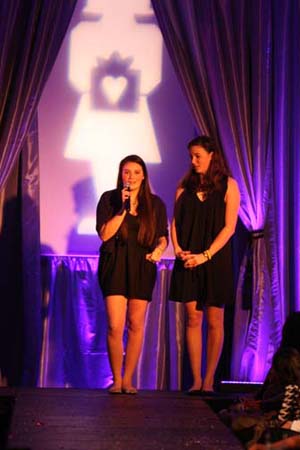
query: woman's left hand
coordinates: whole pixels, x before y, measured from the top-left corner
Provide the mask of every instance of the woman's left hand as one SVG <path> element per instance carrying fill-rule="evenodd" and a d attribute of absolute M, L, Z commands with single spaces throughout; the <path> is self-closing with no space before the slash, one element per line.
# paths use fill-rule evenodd
<path fill-rule="evenodd" d="M 184 262 L 184 267 L 187 268 L 192 269 L 199 265 L 203 264 L 203 263 L 207 262 L 207 258 L 201 253 L 199 254 L 191 254 L 185 255 L 182 259 Z"/>
<path fill-rule="evenodd" d="M 158 248 L 155 248 L 152 253 L 147 254 L 146 257 L 147 260 L 155 264 L 156 263 L 160 261 L 162 254 L 162 250 Z"/>

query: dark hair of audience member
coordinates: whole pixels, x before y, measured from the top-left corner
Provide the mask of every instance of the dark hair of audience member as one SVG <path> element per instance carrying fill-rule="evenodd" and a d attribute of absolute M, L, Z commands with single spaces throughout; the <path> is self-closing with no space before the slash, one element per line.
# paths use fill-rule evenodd
<path fill-rule="evenodd" d="M 295 348 L 289 347 L 280 347 L 274 355 L 273 357 L 272 364 L 270 371 L 269 378 L 271 383 L 277 383 L 282 386 L 293 385 L 300 385 L 300 354 Z"/>

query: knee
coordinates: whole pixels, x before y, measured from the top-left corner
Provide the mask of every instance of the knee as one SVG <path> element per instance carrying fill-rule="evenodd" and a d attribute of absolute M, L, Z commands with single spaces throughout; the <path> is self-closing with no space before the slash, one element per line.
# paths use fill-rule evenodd
<path fill-rule="evenodd" d="M 210 319 L 207 321 L 207 325 L 208 331 L 217 332 L 223 332 L 223 320 L 216 318 L 212 318 L 214 319 Z"/>
<path fill-rule="evenodd" d="M 135 334 L 143 332 L 144 326 L 144 322 L 139 320 L 134 320 L 136 319 L 129 318 L 128 321 L 128 331 Z"/>
<path fill-rule="evenodd" d="M 109 323 L 107 328 L 108 336 L 115 338 L 121 337 L 123 336 L 123 332 L 124 330 L 122 325 L 117 323 Z"/>
<path fill-rule="evenodd" d="M 190 328 L 200 328 L 202 324 L 202 318 L 200 315 L 196 314 L 189 314 L 187 318 L 187 327 Z"/>

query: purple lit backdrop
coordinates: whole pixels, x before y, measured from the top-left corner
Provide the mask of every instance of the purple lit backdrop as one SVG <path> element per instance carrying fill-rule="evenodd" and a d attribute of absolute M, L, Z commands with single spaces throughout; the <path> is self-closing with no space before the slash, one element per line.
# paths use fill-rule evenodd
<path fill-rule="evenodd" d="M 121 18 L 126 30 L 122 28 L 116 11 L 120 6 L 120 2 L 104 0 L 92 3 L 78 1 L 73 17 L 41 99 L 38 110 L 39 123 L 41 237 L 42 253 L 61 254 L 97 254 L 100 242 L 95 232 L 95 209 L 102 191 L 115 188 L 119 161 L 127 154 L 137 153 L 146 161 L 153 191 L 162 196 L 168 207 L 169 218 L 171 218 L 176 185 L 189 163 L 186 144 L 195 133 L 194 123 L 178 83 L 158 26 L 147 22 L 155 19 L 148 2 L 128 2 L 128 17 Z M 139 12 L 149 13 L 149 18 L 139 19 Z M 123 92 L 118 84 L 122 79 L 127 85 Z M 141 122 L 145 124 L 144 135 L 140 136 Z M 59 209 L 60 215 L 53 215 L 52 209 Z M 115 26 L 119 26 L 119 35 L 115 36 Z M 144 49 L 151 46 L 148 56 Z M 95 65 L 97 69 L 97 83 L 95 79 Z M 121 123 L 127 124 L 124 132 Z M 137 49 L 135 44 L 138 37 L 139 43 Z M 82 40 L 86 46 L 81 50 Z M 159 151 L 160 162 L 155 151 Z M 118 85 L 121 93 L 118 99 Z M 134 88 L 130 87 L 134 78 Z"/>
<path fill-rule="evenodd" d="M 258 0 L 253 2 L 207 1 L 152 1 L 169 53 L 199 130 L 213 134 L 221 143 L 242 192 L 241 218 L 250 232 L 264 228 L 263 238 L 253 240 L 242 262 L 237 294 L 234 328 L 232 374 L 235 379 L 260 380 L 266 371 L 273 351 L 279 341 L 281 326 L 288 312 L 300 309 L 299 284 L 299 147 L 300 84 L 299 55 L 300 1 Z M 4 300 L 1 313 L 0 367 L 2 374 L 8 377 L 10 383 L 18 383 L 22 372 L 24 383 L 35 384 L 39 358 L 39 346 L 43 345 L 40 376 L 50 384 L 92 386 L 97 373 L 101 376 L 98 359 L 94 375 L 84 371 L 85 340 L 101 348 L 98 332 L 103 333 L 104 325 L 97 322 L 102 306 L 96 286 L 84 270 L 71 271 L 59 263 L 54 274 L 46 269 L 55 261 L 55 255 L 43 266 L 44 338 L 41 342 L 40 300 L 38 286 L 38 192 L 39 186 L 37 149 L 33 137 L 37 133 L 33 123 L 29 134 L 28 112 L 35 104 L 30 99 L 39 97 L 39 83 L 29 99 L 19 98 L 18 107 L 26 114 L 13 116 L 9 106 L 12 92 L 18 97 L 18 93 L 4 75 L 0 77 L 6 115 L 1 114 L 1 123 L 23 131 L 22 135 L 4 133 L 1 138 L 1 173 L 4 185 L 1 198 L 1 250 L 2 259 L 1 290 Z M 166 309 L 168 271 L 162 271 L 155 294 L 157 300 L 147 322 L 151 345 L 143 348 L 142 363 L 138 370 L 139 386 L 153 388 L 176 388 L 182 386 L 183 336 L 182 332 L 183 318 L 181 312 Z M 153 97 L 159 147 L 163 150 L 165 165 L 162 172 L 150 170 L 157 193 L 165 193 L 171 215 L 172 192 L 185 164 L 185 144 L 194 130 L 180 93 L 170 89 L 169 81 L 176 85 L 168 60 L 164 58 L 164 81 Z M 21 68 L 16 60 L 11 59 L 10 51 L 13 16 L 9 14 L 9 2 L 0 4 L 1 17 L 7 17 L 7 22 L 0 27 L 3 57 L 2 74 L 13 68 L 11 81 L 25 93 L 24 78 L 17 77 L 28 72 L 34 63 L 26 60 Z M 34 8 L 24 11 L 19 1 L 14 7 L 14 17 L 38 14 Z M 57 366 L 57 374 L 46 373 L 55 359 L 57 351 L 65 367 Z M 150 363 L 155 371 L 149 383 L 143 370 Z M 22 224 L 20 242 L 15 240 L 15 223 Z M 14 277 L 22 269 L 21 260 L 31 262 L 23 267 L 23 280 Z M 65 269 L 69 283 L 57 282 L 56 276 L 62 276 Z M 43 2 L 43 13 L 49 13 L 55 5 Z M 78 379 L 66 380 L 66 370 L 74 375 L 78 369 Z M 54 205 L 51 216 L 59 218 L 61 209 Z M 174 156 L 177 152 L 184 156 L 174 168 Z M 19 52 L 26 54 L 26 44 L 19 42 Z M 14 163 L 22 148 L 21 158 L 22 168 Z M 185 114 L 173 115 L 174 111 L 179 111 L 178 98 Z M 80 282 L 80 292 L 76 292 L 73 277 Z M 24 330 L 25 342 L 19 337 L 20 323 Z M 54 127 L 55 133 L 64 129 L 64 122 Z M 55 322 L 63 316 L 52 316 L 53 311 L 63 315 L 64 322 Z M 4 239 L 9 243 L 14 240 L 13 254 Z M 168 370 L 174 370 L 175 380 L 168 376 Z M 11 136 L 18 145 L 9 146 Z M 82 292 L 87 301 L 82 309 Z M 71 262 L 80 267 L 80 259 Z M 51 36 L 59 41 L 58 35 L 54 32 Z M 185 132 L 179 127 L 183 120 Z M 100 382 L 106 384 L 106 374 Z M 32 201 L 26 201 L 25 192 Z M 97 294 L 90 297 L 91 289 Z"/>
<path fill-rule="evenodd" d="M 295 276 L 295 286 L 290 286 L 290 275 L 286 268 L 291 255 L 282 255 L 283 235 L 287 228 L 280 229 L 277 225 L 282 213 L 282 203 L 278 199 L 278 162 L 282 153 L 294 140 L 299 141 L 297 129 L 290 129 L 287 111 L 296 119 L 299 114 L 296 98 L 299 99 L 299 82 L 294 73 L 299 73 L 299 64 L 290 58 L 292 52 L 299 53 L 299 41 L 296 36 L 299 23 L 299 2 L 262 1 L 244 2 L 197 1 L 183 2 L 166 0 L 162 2 L 152 1 L 167 47 L 199 128 L 215 137 L 221 144 L 233 173 L 240 186 L 242 197 L 240 217 L 253 237 L 242 263 L 237 291 L 232 366 L 232 376 L 237 379 L 261 380 L 270 364 L 270 359 L 280 339 L 281 325 L 288 310 L 299 308 L 298 280 Z M 294 195 L 283 181 L 289 202 Z M 296 182 L 296 173 L 285 165 L 286 169 Z M 251 298 L 245 307 L 245 293 Z M 296 235 L 296 251 L 293 255 L 298 260 Z M 294 219 L 290 224 L 293 229 Z"/>
<path fill-rule="evenodd" d="M 140 89 L 130 89 L 126 94 L 126 106 L 122 98 L 116 103 L 108 101 L 113 92 L 105 82 L 111 81 L 111 75 L 127 77 L 129 88 L 135 71 L 120 67 L 132 59 L 131 68 L 140 56 L 129 38 L 125 47 L 126 36 L 119 29 L 119 39 L 115 39 L 115 26 L 111 25 L 105 36 L 107 43 L 101 44 L 101 33 L 107 18 L 106 13 L 121 4 L 111 1 L 94 3 L 98 7 L 86 9 L 86 2 L 78 3 L 59 55 L 44 90 L 39 107 L 39 141 L 41 201 L 41 239 L 44 281 L 43 288 L 44 316 L 43 345 L 39 386 L 106 387 L 111 381 L 106 345 L 106 320 L 103 300 L 96 279 L 97 257 L 100 241 L 95 232 L 95 211 L 98 198 L 95 187 L 107 185 L 107 190 L 115 187 L 119 160 L 115 162 L 111 154 L 121 154 L 128 143 L 122 133 L 118 134 L 119 114 L 130 127 L 138 110 L 136 106 L 138 94 L 147 100 L 151 121 L 146 114 L 143 118 L 149 128 L 153 125 L 161 159 L 160 163 L 155 162 L 155 146 L 148 138 L 151 132 L 139 141 L 140 147 L 130 148 L 127 153 L 139 153 L 146 161 L 153 190 L 164 198 L 171 219 L 176 183 L 190 164 L 186 144 L 195 134 L 195 127 L 165 48 L 152 40 L 158 33 L 162 44 L 162 37 L 158 26 L 154 25 L 153 35 L 148 36 L 149 24 L 145 19 L 130 20 L 129 35 L 138 31 L 140 43 L 144 38 L 144 47 L 157 45 L 157 67 L 151 78 L 143 72 L 154 70 L 142 60 L 139 78 L 145 77 L 151 86 L 149 95 L 144 95 L 142 79 Z M 147 315 L 145 343 L 136 375 L 137 387 L 151 389 L 180 389 L 183 383 L 182 368 L 183 346 L 183 311 L 167 301 L 168 283 L 172 261 L 165 260 L 160 266 L 153 300 Z M 90 61 L 77 57 L 80 51 L 78 47 L 84 39 L 100 42 L 90 56 L 95 65 L 100 58 L 108 58 L 97 69 L 97 85 L 90 86 L 90 79 L 81 68 L 89 67 Z M 116 131 L 105 142 L 105 129 L 102 135 L 97 132 L 104 120 L 109 127 L 108 116 Z M 91 215 L 91 233 L 79 233 L 79 224 Z M 80 91 L 81 83 L 85 83 L 93 109 L 86 108 L 84 101 L 85 92 Z M 144 2 L 131 3 L 129 10 L 137 14 Z M 75 132 L 84 141 L 83 150 L 74 137 Z M 89 134 L 85 135 L 84 122 L 89 123 Z M 140 123 L 137 118 L 135 131 L 138 136 Z M 57 209 L 61 211 L 58 217 L 52 213 Z M 93 128 L 92 118 L 97 124 L 97 129 Z M 75 121 L 78 115 L 82 118 L 80 123 Z M 84 19 L 93 16 L 92 22 Z M 92 81 L 96 77 L 92 69 Z M 169 248 L 169 256 L 174 256 Z M 136 145 L 137 138 L 131 142 Z"/>

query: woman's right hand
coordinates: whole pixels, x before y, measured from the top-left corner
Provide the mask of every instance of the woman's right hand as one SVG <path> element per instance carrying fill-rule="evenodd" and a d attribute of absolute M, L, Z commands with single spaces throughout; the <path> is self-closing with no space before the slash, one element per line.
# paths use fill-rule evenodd
<path fill-rule="evenodd" d="M 125 205 L 126 201 L 130 198 L 130 191 L 126 185 L 122 190 L 121 192 L 122 200 L 122 205 Z"/>
<path fill-rule="evenodd" d="M 181 260 L 187 255 L 191 254 L 191 251 L 185 251 L 181 249 L 182 248 L 178 246 L 178 247 L 175 248 L 174 251 L 176 258 L 181 259 Z"/>

